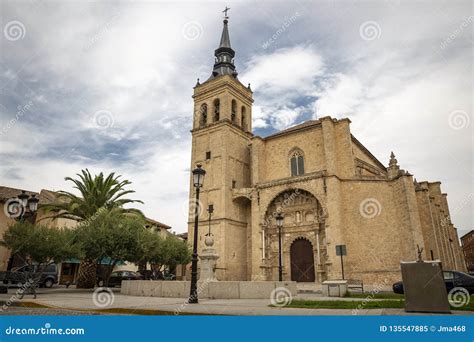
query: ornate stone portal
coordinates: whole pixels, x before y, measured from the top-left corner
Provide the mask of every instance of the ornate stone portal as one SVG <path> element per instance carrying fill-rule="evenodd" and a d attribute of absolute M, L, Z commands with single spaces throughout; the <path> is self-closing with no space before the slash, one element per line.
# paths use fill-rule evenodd
<path fill-rule="evenodd" d="M 212 235 L 206 235 L 205 242 L 206 248 L 204 248 L 199 256 L 200 260 L 200 267 L 201 267 L 199 280 L 207 282 L 213 281 L 217 281 L 216 274 L 215 276 L 215 271 L 217 260 L 219 256 L 216 250 L 213 246 L 214 242 Z"/>
<path fill-rule="evenodd" d="M 282 250 L 284 274 L 283 279 L 302 282 L 311 281 L 321 282 L 326 279 L 327 250 L 324 212 L 318 200 L 310 193 L 301 189 L 294 189 L 282 193 L 275 198 L 269 206 L 267 210 L 263 227 L 264 232 L 264 254 L 266 273 L 266 280 L 275 280 L 277 275 L 276 271 L 278 256 L 278 233 L 274 216 L 278 212 L 283 212 L 285 216 L 282 232 Z M 294 245 L 305 241 L 309 248 L 307 258 L 300 256 L 295 259 Z M 296 248 L 299 252 L 302 248 Z"/>

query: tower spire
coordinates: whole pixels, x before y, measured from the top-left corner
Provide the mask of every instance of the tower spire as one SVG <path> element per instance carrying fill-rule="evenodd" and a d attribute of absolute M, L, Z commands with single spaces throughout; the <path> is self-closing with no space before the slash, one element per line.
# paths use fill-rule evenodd
<path fill-rule="evenodd" d="M 237 77 L 237 73 L 235 67 L 233 59 L 235 55 L 235 51 L 231 47 L 228 26 L 228 21 L 229 17 L 227 12 L 230 8 L 226 7 L 224 11 L 223 29 L 221 37 L 220 43 L 214 54 L 216 58 L 211 77 L 211 79 L 218 76 L 225 75 L 232 75 L 233 77 Z"/>

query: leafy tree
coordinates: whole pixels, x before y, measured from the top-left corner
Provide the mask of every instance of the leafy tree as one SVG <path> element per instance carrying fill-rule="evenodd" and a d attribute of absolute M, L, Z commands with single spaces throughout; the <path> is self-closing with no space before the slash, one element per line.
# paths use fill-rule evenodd
<path fill-rule="evenodd" d="M 144 217 L 140 210 L 134 209 L 129 209 L 123 208 L 124 205 L 134 203 L 143 203 L 142 201 L 123 198 L 129 194 L 134 193 L 134 191 L 124 189 L 132 183 L 127 180 L 120 180 L 121 176 L 112 173 L 105 177 L 103 173 L 92 176 L 88 169 L 81 170 L 81 174 L 77 174 L 78 178 L 74 179 L 66 176 L 65 180 L 73 183 L 75 189 L 79 190 L 80 196 L 74 194 L 66 191 L 58 191 L 59 195 L 56 202 L 51 204 L 43 205 L 40 209 L 52 215 L 44 218 L 63 218 L 75 220 L 86 225 L 90 221 L 94 221 L 96 216 L 102 211 L 116 210 L 122 213 L 132 214 L 140 217 Z M 78 288 L 91 288 L 95 285 L 97 261 L 94 257 L 86 252 L 80 264 L 77 285 Z"/>
<path fill-rule="evenodd" d="M 80 257 L 81 253 L 80 246 L 75 242 L 73 232 L 66 228 L 52 228 L 42 225 L 35 225 L 27 221 L 21 221 L 12 225 L 5 231 L 1 245 L 10 249 L 13 254 L 23 259 L 24 263 L 32 266 L 34 263 L 36 268 L 30 267 L 31 274 L 27 273 L 23 274 L 29 279 L 35 279 L 35 281 L 39 281 L 43 272 L 48 265 L 61 262 L 68 258 Z M 34 289 L 35 285 L 30 288 L 36 296 Z M 23 277 L 20 281 L 27 281 Z"/>
<path fill-rule="evenodd" d="M 33 224 L 27 221 L 17 222 L 9 227 L 3 235 L 3 240 L 0 244 L 8 248 L 14 253 L 24 258 L 26 262 L 31 263 L 33 262 L 46 265 L 54 262 L 58 263 L 68 258 L 77 257 L 81 255 L 80 247 L 74 240 L 74 236 L 72 231 L 66 228 L 63 229 L 53 228 L 38 224 Z"/>
<path fill-rule="evenodd" d="M 102 276 L 106 287 L 110 274 L 117 263 L 123 261 L 134 260 L 141 250 L 140 243 L 140 235 L 145 233 L 144 222 L 140 217 L 128 215 L 114 209 L 112 210 L 105 210 L 96 215 L 94 219 L 84 224 L 78 226 L 75 231 L 76 239 L 80 244 L 84 254 L 100 263 L 107 263 Z"/>
<path fill-rule="evenodd" d="M 176 265 L 189 263 L 191 259 L 191 251 L 187 243 L 172 236 L 170 236 L 163 238 L 157 234 L 147 230 L 144 234 L 143 232 L 140 239 L 140 251 L 134 260 L 137 263 L 149 263 L 155 272 L 163 271 L 167 265 L 172 270 Z"/>

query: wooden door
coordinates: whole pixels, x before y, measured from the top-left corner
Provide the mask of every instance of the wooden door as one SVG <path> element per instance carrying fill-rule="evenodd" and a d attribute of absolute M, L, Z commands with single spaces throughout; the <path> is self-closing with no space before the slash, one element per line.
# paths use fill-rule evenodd
<path fill-rule="evenodd" d="M 315 282 L 314 255 L 312 245 L 308 240 L 304 239 L 296 239 L 291 246 L 290 254 L 291 260 L 291 280 L 299 282 Z"/>

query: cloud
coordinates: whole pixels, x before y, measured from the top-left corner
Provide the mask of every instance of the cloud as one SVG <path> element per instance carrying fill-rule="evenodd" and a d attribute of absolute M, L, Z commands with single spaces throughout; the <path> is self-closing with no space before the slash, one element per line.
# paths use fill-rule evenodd
<path fill-rule="evenodd" d="M 13 42 L 0 36 L 1 61 L 0 66 L 0 176 L 2 185 L 38 190 L 42 188 L 59 189 L 69 186 L 62 179 L 86 167 L 94 171 L 115 171 L 133 182 L 137 197 L 145 201 L 143 209 L 148 216 L 171 225 L 179 232 L 187 230 L 187 218 L 182 209 L 188 193 L 193 105 L 191 95 L 196 78 L 206 79 L 210 74 L 222 24 L 219 14 L 221 3 L 195 4 L 80 2 L 7 2 L 2 7 L 2 25 L 15 19 L 25 26 L 25 36 Z M 352 120 L 351 131 L 385 163 L 390 150 L 394 149 L 402 167 L 411 170 L 419 179 L 442 180 L 444 191 L 449 192 L 451 208 L 458 208 L 472 190 L 472 65 L 471 56 L 472 36 L 466 19 L 470 9 L 470 2 L 450 4 L 435 2 L 430 4 L 391 1 L 378 3 L 240 3 L 232 7 L 230 29 L 240 81 L 251 84 L 254 91 L 253 124 L 256 134 L 268 134 L 311 118 L 327 115 L 338 117 L 347 116 Z M 461 228 L 472 227 L 472 211 L 467 205 L 453 213 L 453 222 Z M 467 128 L 453 129 L 449 124 L 450 113 L 457 110 L 465 112 L 471 123 Z M 381 34 L 369 41 L 360 37 L 360 26 L 366 22 L 377 22 Z M 274 38 L 276 31 L 296 13 L 298 17 Z M 197 31 L 191 40 L 184 33 L 191 23 Z M 18 106 L 24 107 L 32 101 L 32 108 L 18 117 Z M 266 50 L 261 47 L 271 36 L 274 41 Z M 108 113 L 104 121 L 97 121 L 98 113 Z M 23 165 L 34 165 L 27 172 Z"/>

